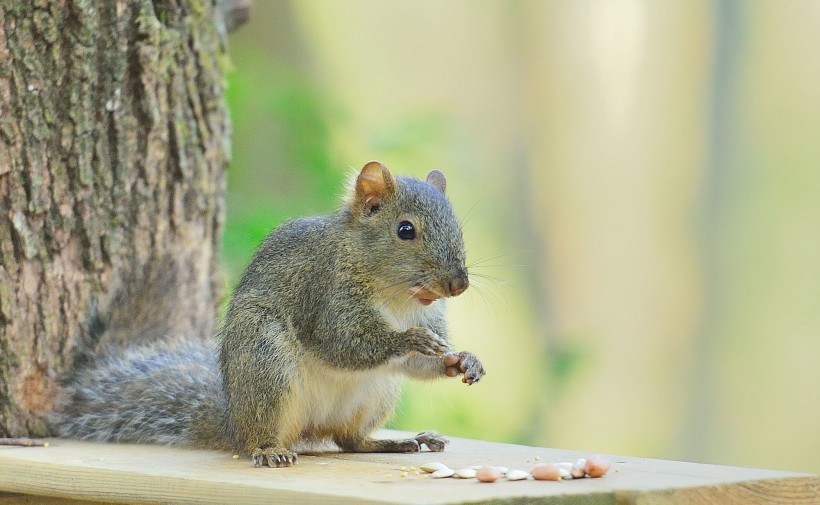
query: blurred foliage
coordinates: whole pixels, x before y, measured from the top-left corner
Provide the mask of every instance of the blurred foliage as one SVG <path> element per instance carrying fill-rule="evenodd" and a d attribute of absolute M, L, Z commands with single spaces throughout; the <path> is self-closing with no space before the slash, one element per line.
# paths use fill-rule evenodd
<path fill-rule="evenodd" d="M 253 46 L 232 52 L 234 70 L 230 73 L 227 97 L 234 129 L 233 154 L 228 181 L 228 211 L 222 252 L 231 285 L 238 281 L 238 277 L 266 235 L 285 220 L 318 213 L 327 213 L 333 208 L 339 189 L 340 172 L 337 167 L 331 167 L 327 129 L 322 108 L 324 100 L 305 76 L 288 67 L 271 61 L 259 48 Z"/>

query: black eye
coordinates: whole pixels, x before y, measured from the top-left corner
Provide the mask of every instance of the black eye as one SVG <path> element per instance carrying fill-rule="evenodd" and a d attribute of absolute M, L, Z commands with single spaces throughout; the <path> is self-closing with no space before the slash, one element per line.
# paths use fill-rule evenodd
<path fill-rule="evenodd" d="M 407 240 L 407 241 L 415 239 L 416 235 L 415 227 L 411 222 L 407 221 L 403 221 L 398 224 L 397 233 L 398 237 L 402 240 Z"/>

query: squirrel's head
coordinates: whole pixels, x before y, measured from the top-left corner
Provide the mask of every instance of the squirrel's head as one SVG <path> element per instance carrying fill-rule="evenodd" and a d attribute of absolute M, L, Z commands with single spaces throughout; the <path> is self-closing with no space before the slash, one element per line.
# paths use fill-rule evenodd
<path fill-rule="evenodd" d="M 365 165 L 357 177 L 348 202 L 348 223 L 352 229 L 351 253 L 360 267 L 365 268 L 384 296 L 395 299 L 402 297 L 409 301 L 414 299 L 423 305 L 429 305 L 440 298 L 456 296 L 465 291 L 469 284 L 461 226 L 445 194 L 446 178 L 442 172 L 433 169 L 424 181 L 402 177 L 394 178 L 388 169 L 379 161 L 371 161 Z"/>

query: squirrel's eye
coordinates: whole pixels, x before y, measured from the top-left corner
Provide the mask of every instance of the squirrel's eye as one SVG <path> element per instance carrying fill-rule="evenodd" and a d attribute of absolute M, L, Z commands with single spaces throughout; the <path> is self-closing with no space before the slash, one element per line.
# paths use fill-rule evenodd
<path fill-rule="evenodd" d="M 411 222 L 407 221 L 403 221 L 398 224 L 397 233 L 398 237 L 403 240 L 411 240 L 415 239 L 416 235 L 415 227 Z"/>

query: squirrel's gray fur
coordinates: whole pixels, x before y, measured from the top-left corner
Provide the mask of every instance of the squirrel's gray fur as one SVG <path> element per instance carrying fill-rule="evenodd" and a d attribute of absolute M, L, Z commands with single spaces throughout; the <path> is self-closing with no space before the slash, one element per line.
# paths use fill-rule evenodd
<path fill-rule="evenodd" d="M 130 347 L 96 361 L 95 366 L 83 370 L 73 378 L 67 392 L 67 402 L 61 411 L 58 421 L 61 436 L 101 441 L 151 443 L 167 445 L 187 445 L 211 448 L 229 449 L 225 429 L 226 412 L 227 406 L 219 375 L 216 354 L 201 342 L 161 342 Z"/>
<path fill-rule="evenodd" d="M 463 374 L 465 383 L 477 382 L 485 374 L 480 361 L 468 352 L 452 353 L 447 342 L 443 298 L 460 294 L 468 285 L 460 225 L 444 193 L 446 181 L 440 172 L 431 172 L 426 182 L 409 178 L 394 178 L 382 164 L 370 161 L 360 173 L 346 204 L 330 216 L 290 221 L 268 237 L 245 272 L 235 292 L 219 340 L 221 347 L 217 354 L 203 340 L 164 336 L 151 341 L 136 337 L 137 345 L 108 347 L 105 355 L 92 357 L 67 385 L 54 420 L 62 436 L 94 440 L 172 444 L 235 450 L 252 456 L 256 465 L 288 466 L 296 462 L 295 446 L 301 442 L 332 440 L 343 450 L 366 452 L 417 452 L 421 443 L 434 450 L 442 450 L 446 440 L 430 432 L 408 440 L 374 440 L 368 436 L 393 413 L 403 376 L 425 379 Z M 413 234 L 399 237 L 396 227 L 412 223 Z"/>

